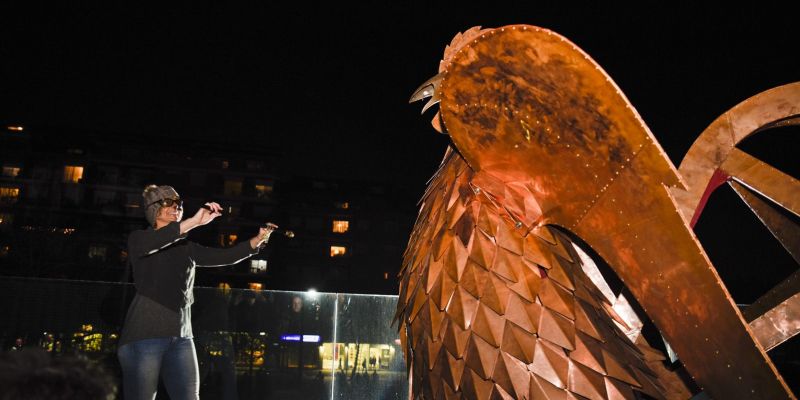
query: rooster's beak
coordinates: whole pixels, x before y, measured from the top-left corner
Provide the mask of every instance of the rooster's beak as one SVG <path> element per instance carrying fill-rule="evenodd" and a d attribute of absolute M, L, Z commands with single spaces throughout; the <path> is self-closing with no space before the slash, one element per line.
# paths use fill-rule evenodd
<path fill-rule="evenodd" d="M 417 88 L 410 98 L 409 103 L 412 103 L 430 97 L 430 100 L 424 105 L 421 113 L 423 113 L 432 106 L 440 102 L 441 98 L 439 96 L 439 86 L 444 75 L 440 73 L 429 79 Z"/>

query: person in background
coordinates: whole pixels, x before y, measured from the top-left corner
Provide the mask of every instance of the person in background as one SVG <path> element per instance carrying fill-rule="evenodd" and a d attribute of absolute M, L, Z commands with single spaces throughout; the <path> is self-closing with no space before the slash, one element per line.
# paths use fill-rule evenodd
<path fill-rule="evenodd" d="M 111 376 L 100 366 L 93 363 L 88 360 L 67 355 L 53 356 L 42 349 L 36 348 L 25 348 L 20 350 L 8 352 L 0 355 L 0 400 L 114 400 L 117 388 Z"/>
<path fill-rule="evenodd" d="M 171 186 L 150 185 L 143 191 L 143 209 L 150 228 L 130 233 L 128 249 L 133 271 L 134 282 L 137 292 L 127 312 L 117 352 L 123 374 L 123 391 L 125 400 L 151 400 L 155 398 L 160 376 L 172 400 L 193 400 L 199 398 L 199 375 L 191 322 L 191 310 L 196 267 L 213 267 L 234 264 L 259 252 L 277 226 L 272 224 L 262 227 L 254 238 L 225 249 L 208 248 L 185 239 L 187 234 L 192 229 L 206 225 L 221 215 L 222 206 L 213 202 L 207 203 L 190 218 L 183 220 L 183 203 L 178 194 Z"/>

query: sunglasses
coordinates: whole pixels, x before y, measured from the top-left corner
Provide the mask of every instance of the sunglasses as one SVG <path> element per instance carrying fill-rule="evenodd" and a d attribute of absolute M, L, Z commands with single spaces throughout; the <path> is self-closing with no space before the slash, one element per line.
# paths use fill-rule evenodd
<path fill-rule="evenodd" d="M 178 210 L 183 208 L 183 201 L 179 198 L 166 198 L 154 202 L 149 204 L 148 204 L 147 208 L 153 205 L 158 204 L 162 207 L 171 207 L 175 205 L 177 205 Z"/>

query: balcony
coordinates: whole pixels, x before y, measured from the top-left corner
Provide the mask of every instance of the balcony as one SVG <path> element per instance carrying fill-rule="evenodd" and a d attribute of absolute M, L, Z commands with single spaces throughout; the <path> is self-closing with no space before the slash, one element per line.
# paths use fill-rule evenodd
<path fill-rule="evenodd" d="M 204 399 L 408 399 L 405 365 L 396 327 L 390 326 L 397 302 L 397 296 L 211 288 L 196 288 L 193 310 L 193 327 L 201 380 L 200 396 Z M 4 352 L 23 347 L 40 347 L 55 355 L 80 355 L 100 364 L 115 377 L 121 394 L 121 374 L 116 355 L 117 343 L 128 302 L 135 292 L 130 284 L 1 277 L 0 283 L 0 343 Z M 166 392 L 160 389 L 158 399 L 168 399 Z"/>

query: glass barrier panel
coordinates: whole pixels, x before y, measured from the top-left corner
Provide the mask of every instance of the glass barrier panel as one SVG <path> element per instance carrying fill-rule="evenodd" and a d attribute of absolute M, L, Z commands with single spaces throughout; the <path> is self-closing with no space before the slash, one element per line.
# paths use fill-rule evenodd
<path fill-rule="evenodd" d="M 324 357 L 323 366 L 333 370 L 336 378 L 332 386 L 333 399 L 346 399 L 351 400 L 408 399 L 408 391 L 405 363 L 400 345 L 397 327 L 391 325 L 398 300 L 397 296 L 366 295 L 354 294 L 338 294 L 336 323 L 334 343 L 325 343 L 323 351 Z"/>
<path fill-rule="evenodd" d="M 397 296 L 387 296 L 215 288 L 195 288 L 192 312 L 193 332 L 201 381 L 200 394 L 202 399 L 407 399 L 405 368 L 396 327 L 390 326 L 397 302 Z M 0 350 L 7 352 L 29 347 L 43 349 L 55 357 L 78 356 L 99 364 L 111 375 L 121 390 L 121 373 L 116 354 L 117 344 L 128 306 L 136 291 L 131 284 L 0 277 Z M 164 388 L 160 386 L 158 398 L 167 398 Z"/>

